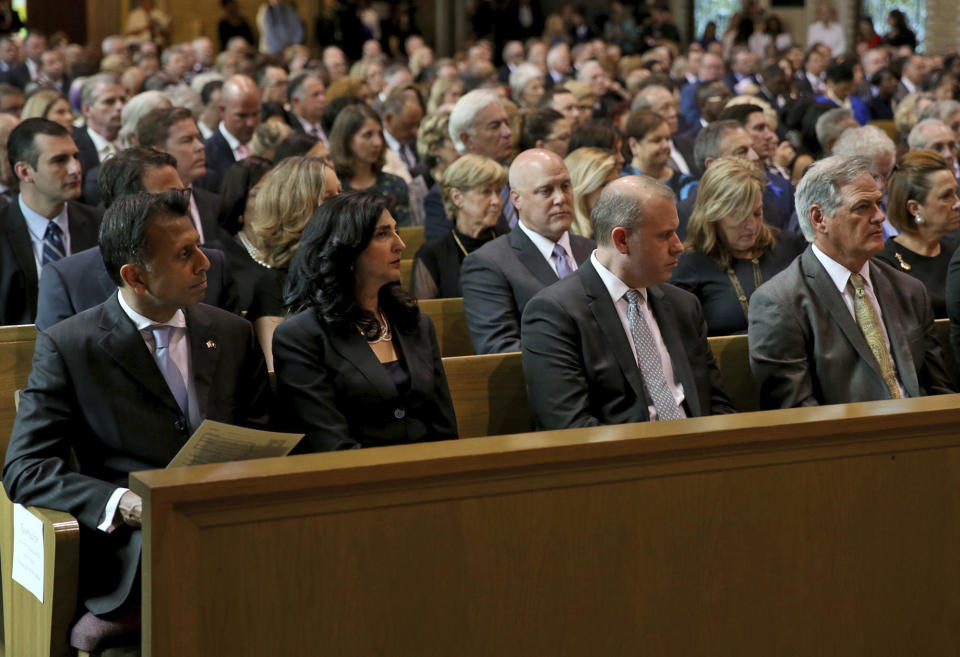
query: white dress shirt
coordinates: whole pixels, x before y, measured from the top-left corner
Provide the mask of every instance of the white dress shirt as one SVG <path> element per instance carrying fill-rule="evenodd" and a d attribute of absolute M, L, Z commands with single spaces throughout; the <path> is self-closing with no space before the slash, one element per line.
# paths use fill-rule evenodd
<path fill-rule="evenodd" d="M 37 213 L 26 205 L 19 193 L 17 197 L 21 212 L 26 222 L 31 241 L 37 272 L 39 279 L 42 267 L 44 236 L 50 221 L 55 221 L 62 231 L 61 237 L 63 244 L 65 257 L 71 254 L 70 243 L 69 222 L 66 202 L 60 213 L 51 220 Z"/>
<path fill-rule="evenodd" d="M 108 140 L 97 132 L 88 126 L 86 130 L 94 145 L 97 152 L 98 158 L 101 163 L 121 150 L 122 150 L 122 144 L 118 138 L 112 142 Z"/>
<path fill-rule="evenodd" d="M 239 161 L 250 155 L 248 145 L 242 143 L 226 129 L 222 121 L 221 121 L 218 127 L 219 132 L 224 137 L 232 151 L 235 161 Z"/>
<path fill-rule="evenodd" d="M 537 249 L 542 255 L 555 274 L 557 274 L 557 267 L 556 262 L 553 256 L 553 251 L 555 244 L 560 244 L 566 252 L 566 260 L 572 272 L 579 268 L 572 254 L 569 233 L 569 231 L 565 231 L 556 243 L 527 227 L 521 218 L 517 225 L 531 240 Z"/>
<path fill-rule="evenodd" d="M 171 334 L 168 350 L 171 358 L 184 376 L 184 382 L 187 388 L 190 412 L 190 425 L 197 428 L 202 420 L 199 411 L 195 385 L 191 372 L 190 352 L 184 310 L 178 310 L 166 324 L 177 328 Z M 134 323 L 150 353 L 155 357 L 156 348 L 152 331 L 153 327 L 159 326 L 158 323 L 138 313 L 124 299 L 122 292 L 118 289 L 117 294 L 119 303 L 123 311 Z M 119 487 L 111 494 L 103 513 L 98 529 L 109 533 L 116 528 L 113 521 L 121 497 L 129 488 Z"/>
<path fill-rule="evenodd" d="M 193 192 L 191 191 L 189 203 L 189 210 L 191 219 L 194 224 L 199 236 L 199 244 L 205 244 L 205 238 L 198 207 Z"/>
<path fill-rule="evenodd" d="M 853 287 L 849 283 L 851 271 L 841 264 L 832 259 L 815 245 L 811 245 L 814 254 L 823 266 L 836 287 L 855 322 L 856 318 L 854 303 L 854 294 Z M 901 398 L 907 398 L 908 396 L 896 371 L 896 363 L 894 359 L 888 334 L 883 319 L 882 311 L 873 289 L 868 261 L 863 266 L 858 273 L 864 278 L 864 291 L 873 306 L 882 333 L 886 348 L 891 358 Z"/>
<path fill-rule="evenodd" d="M 682 384 L 676 382 L 671 360 L 655 317 L 647 301 L 648 297 L 645 287 L 637 290 L 645 301 L 638 307 L 648 325 L 659 355 L 665 380 L 682 415 L 687 416 L 682 406 L 685 396 Z M 630 288 L 622 281 L 599 262 L 595 250 L 591 256 L 592 263 L 610 295 L 638 368 L 641 366 L 630 328 L 628 316 L 628 302 L 625 297 Z M 651 421 L 656 420 L 657 416 L 656 410 L 651 403 L 647 408 Z"/>
<path fill-rule="evenodd" d="M 314 124 L 307 121 L 295 113 L 293 115 L 302 125 L 306 134 L 316 137 L 326 145 L 329 146 L 329 142 L 328 138 L 319 122 Z"/>

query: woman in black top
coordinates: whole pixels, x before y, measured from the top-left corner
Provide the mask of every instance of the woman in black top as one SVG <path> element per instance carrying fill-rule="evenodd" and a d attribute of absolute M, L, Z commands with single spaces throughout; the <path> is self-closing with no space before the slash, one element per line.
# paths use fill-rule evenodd
<path fill-rule="evenodd" d="M 279 416 L 288 418 L 291 430 L 306 432 L 304 446 L 312 452 L 452 439 L 457 437 L 456 421 L 433 325 L 399 284 L 400 262 L 404 244 L 382 197 L 369 192 L 351 192 L 327 200 L 311 217 L 291 266 L 285 296 L 290 311 L 296 313 L 276 328 L 273 347 L 279 399 L 288 408 Z"/>
<path fill-rule="evenodd" d="M 765 177 L 755 164 L 739 158 L 719 158 L 711 163 L 700 183 L 696 201 L 689 223 L 685 251 L 681 256 L 670 282 L 695 294 L 700 300 L 710 336 L 746 333 L 749 298 L 758 286 L 782 270 L 804 250 L 805 244 L 798 235 L 764 224 L 762 210 L 762 193 Z"/>
<path fill-rule="evenodd" d="M 497 236 L 496 226 L 501 212 L 501 192 L 508 178 L 504 167 L 490 158 L 476 154 L 467 154 L 458 159 L 446 169 L 440 184 L 445 210 L 455 227 L 442 237 L 424 244 L 417 252 L 413 268 L 412 293 L 418 299 L 456 297 L 461 296 L 459 280 L 461 264 L 466 255 Z"/>
<path fill-rule="evenodd" d="M 900 233 L 886 242 L 883 251 L 876 257 L 897 269 L 913 276 L 925 283 L 936 319 L 947 317 L 946 289 L 948 266 L 958 243 L 944 236 L 960 227 L 960 201 L 956 196 L 957 184 L 947 163 L 940 155 L 932 151 L 915 151 L 904 154 L 888 184 L 887 212 L 889 221 Z"/>

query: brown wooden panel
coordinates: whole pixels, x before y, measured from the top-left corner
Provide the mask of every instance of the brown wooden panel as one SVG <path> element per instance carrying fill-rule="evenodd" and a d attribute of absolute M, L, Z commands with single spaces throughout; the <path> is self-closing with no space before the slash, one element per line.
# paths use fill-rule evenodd
<path fill-rule="evenodd" d="M 87 0 L 27 0 L 27 21 L 31 29 L 35 29 L 48 34 L 58 31 L 63 31 L 67 33 L 71 41 L 82 44 L 87 42 Z M 94 0 L 93 4 L 97 4 L 98 0 Z"/>
<path fill-rule="evenodd" d="M 420 309 L 430 317 L 434 324 L 441 353 L 445 357 L 475 355 L 474 350 L 466 323 L 463 301 L 463 297 L 440 299 L 427 299 L 418 301 Z"/>

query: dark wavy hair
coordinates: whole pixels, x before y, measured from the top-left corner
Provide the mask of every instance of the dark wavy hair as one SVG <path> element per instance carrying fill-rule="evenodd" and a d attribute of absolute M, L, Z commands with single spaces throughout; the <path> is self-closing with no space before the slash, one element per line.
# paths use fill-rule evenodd
<path fill-rule="evenodd" d="M 336 329 L 346 331 L 358 328 L 367 339 L 376 339 L 380 332 L 380 324 L 375 315 L 359 306 L 355 297 L 355 262 L 371 241 L 379 218 L 387 208 L 383 197 L 369 191 L 355 191 L 341 194 L 325 200 L 313 214 L 302 235 L 299 248 L 291 262 L 284 293 L 284 301 L 291 314 L 311 307 L 324 322 Z M 416 328 L 419 309 L 415 300 L 397 282 L 382 286 L 378 294 L 381 311 L 403 332 Z"/>

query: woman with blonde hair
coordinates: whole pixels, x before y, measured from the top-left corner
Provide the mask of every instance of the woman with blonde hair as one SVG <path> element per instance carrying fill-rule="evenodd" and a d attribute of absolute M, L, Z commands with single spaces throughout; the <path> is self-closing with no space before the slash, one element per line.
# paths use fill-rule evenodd
<path fill-rule="evenodd" d="M 44 118 L 55 122 L 72 132 L 73 116 L 69 102 L 63 94 L 54 89 L 45 89 L 41 88 L 29 95 L 21 113 L 21 121 L 30 118 Z"/>
<path fill-rule="evenodd" d="M 261 123 L 255 132 L 250 145 L 250 151 L 252 155 L 258 156 L 271 161 L 275 160 L 276 148 L 294 131 L 289 125 L 281 121 L 268 120 Z"/>
<path fill-rule="evenodd" d="M 616 157 L 610 152 L 599 148 L 585 147 L 573 151 L 564 159 L 573 187 L 575 216 L 570 229 L 572 233 L 590 238 L 594 237 L 590 218 L 590 214 L 600 194 L 606 185 L 620 177 Z"/>
<path fill-rule="evenodd" d="M 452 77 L 450 78 L 438 78 L 431 87 L 427 107 L 428 114 L 432 114 L 438 111 L 442 107 L 448 105 L 452 108 L 463 94 L 464 90 L 464 85 L 462 80 L 458 77 Z"/>
<path fill-rule="evenodd" d="M 701 302 L 709 336 L 746 332 L 749 299 L 758 286 L 783 269 L 805 249 L 805 243 L 799 236 L 766 224 L 763 219 L 763 190 L 766 177 L 756 165 L 744 159 L 724 157 L 713 161 L 701 180 L 694 208 L 689 221 L 685 251 L 681 256 L 670 282 L 695 294 Z"/>
<path fill-rule="evenodd" d="M 286 158 L 267 174 L 254 189 L 253 217 L 244 217 L 253 236 L 249 254 L 267 269 L 257 282 L 247 317 L 253 323 L 266 357 L 268 368 L 272 369 L 271 343 L 273 331 L 284 316 L 283 290 L 290 261 L 299 246 L 301 236 L 312 214 L 325 199 L 340 192 L 340 183 L 333 169 L 318 158 L 296 156 Z"/>
<path fill-rule="evenodd" d="M 500 217 L 501 207 L 501 192 L 507 181 L 507 173 L 504 167 L 491 158 L 476 154 L 466 154 L 446 168 L 440 186 L 443 197 L 444 208 L 454 227 L 444 235 L 423 245 L 417 252 L 414 263 L 411 288 L 414 296 L 419 299 L 457 297 L 461 295 L 459 279 L 462 262 L 467 255 L 500 234 L 496 227 Z"/>

